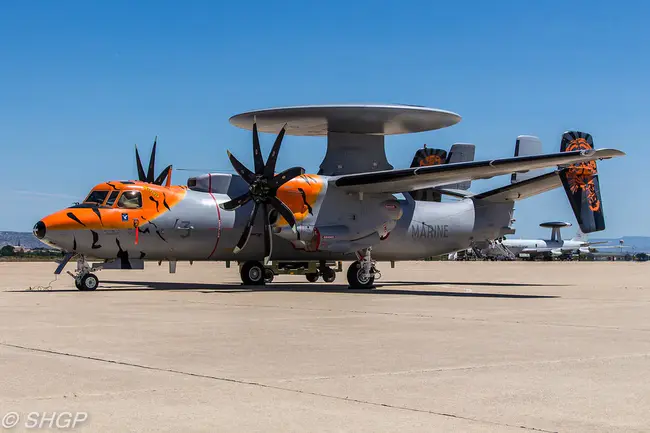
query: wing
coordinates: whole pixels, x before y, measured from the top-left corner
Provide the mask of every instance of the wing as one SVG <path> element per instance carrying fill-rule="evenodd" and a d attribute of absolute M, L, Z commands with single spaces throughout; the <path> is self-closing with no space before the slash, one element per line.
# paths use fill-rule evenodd
<path fill-rule="evenodd" d="M 603 149 L 595 150 L 591 149 L 540 155 L 515 157 L 500 159 L 420 167 L 345 175 L 334 177 L 329 181 L 346 190 L 373 193 L 396 193 L 472 180 L 485 179 L 501 175 L 527 171 L 542 168 L 567 165 L 601 159 L 606 159 L 626 155 L 622 152 L 614 149 Z"/>

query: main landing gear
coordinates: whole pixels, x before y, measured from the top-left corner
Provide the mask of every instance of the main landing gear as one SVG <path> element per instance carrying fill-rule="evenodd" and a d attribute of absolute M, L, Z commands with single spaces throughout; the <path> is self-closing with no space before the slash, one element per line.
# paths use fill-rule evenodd
<path fill-rule="evenodd" d="M 354 289 L 371 288 L 374 286 L 375 279 L 381 279 L 381 273 L 375 268 L 375 262 L 371 258 L 371 249 L 369 246 L 365 251 L 357 252 L 357 256 L 358 260 L 352 263 L 348 269 L 347 276 L 349 287 Z"/>
<path fill-rule="evenodd" d="M 262 263 L 258 261 L 247 261 L 241 266 L 240 270 L 240 274 L 242 281 L 243 285 L 264 285 L 268 279 L 267 272 L 268 269 L 264 267 Z M 273 278 L 273 274 L 271 270 L 270 282 Z"/>

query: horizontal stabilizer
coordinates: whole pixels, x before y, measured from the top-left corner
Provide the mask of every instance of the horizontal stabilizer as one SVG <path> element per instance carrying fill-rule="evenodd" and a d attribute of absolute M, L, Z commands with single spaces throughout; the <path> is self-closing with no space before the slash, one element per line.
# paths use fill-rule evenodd
<path fill-rule="evenodd" d="M 546 174 L 508 185 L 499 188 L 475 195 L 474 198 L 481 199 L 492 202 L 504 202 L 521 200 L 543 193 L 562 186 L 561 180 L 559 176 L 559 170 Z"/>
<path fill-rule="evenodd" d="M 501 175 L 549 167 L 562 166 L 584 162 L 623 156 L 623 152 L 612 149 L 602 149 L 598 150 L 580 150 L 543 155 L 525 156 L 492 160 L 468 162 L 372 172 L 344 175 L 330 178 L 335 185 L 348 191 L 375 193 L 396 193 L 431 187 L 435 187 L 468 180 L 485 179 Z"/>

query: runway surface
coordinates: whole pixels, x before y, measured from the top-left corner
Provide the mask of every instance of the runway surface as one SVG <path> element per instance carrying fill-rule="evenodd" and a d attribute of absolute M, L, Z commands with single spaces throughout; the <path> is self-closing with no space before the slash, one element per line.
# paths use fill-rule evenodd
<path fill-rule="evenodd" d="M 338 274 L 337 282 L 309 284 L 300 276 L 280 277 L 268 288 L 252 290 L 240 286 L 236 268 L 226 269 L 222 263 L 179 264 L 177 274 L 168 275 L 166 266 L 148 265 L 146 271 L 100 271 L 101 287 L 95 292 L 78 292 L 69 276 L 61 275 L 47 291 L 37 286 L 49 283 L 54 263 L 0 263 L 0 417 L 15 411 L 21 419 L 14 431 L 26 431 L 24 422 L 30 412 L 83 412 L 89 415 L 74 431 L 111 432 L 395 432 L 650 432 L 650 263 L 571 263 L 407 262 L 394 269 L 380 262 L 383 277 L 375 291 L 347 291 L 344 274 Z"/>

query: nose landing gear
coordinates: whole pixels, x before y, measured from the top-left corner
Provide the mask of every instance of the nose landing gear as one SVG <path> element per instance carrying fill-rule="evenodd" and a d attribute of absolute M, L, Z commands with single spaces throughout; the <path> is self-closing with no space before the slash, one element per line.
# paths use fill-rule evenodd
<path fill-rule="evenodd" d="M 67 272 L 70 276 L 74 278 L 76 288 L 81 291 L 95 291 L 99 285 L 99 278 L 92 272 L 95 272 L 102 269 L 102 264 L 97 264 L 92 266 L 88 263 L 83 255 L 77 259 L 77 268 L 75 273 L 68 271 Z M 57 271 L 61 270 L 67 261 L 66 261 L 56 269 Z"/>

